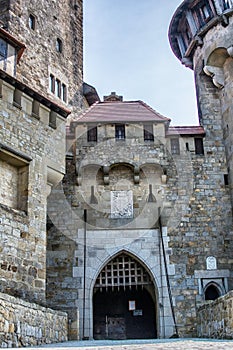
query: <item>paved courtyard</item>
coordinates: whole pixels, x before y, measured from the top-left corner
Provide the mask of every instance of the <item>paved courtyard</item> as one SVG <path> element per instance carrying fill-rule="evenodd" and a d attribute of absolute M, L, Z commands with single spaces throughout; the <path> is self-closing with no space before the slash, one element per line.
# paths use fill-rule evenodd
<path fill-rule="evenodd" d="M 77 349 L 88 350 L 151 350 L 155 349 L 156 350 L 197 350 L 201 349 L 222 350 L 233 350 L 233 341 L 222 340 L 202 339 L 175 339 L 161 340 L 155 339 L 157 340 L 137 340 L 115 341 L 72 341 L 63 343 L 47 345 L 36 349 L 40 349 L 51 348 L 61 350 Z"/>

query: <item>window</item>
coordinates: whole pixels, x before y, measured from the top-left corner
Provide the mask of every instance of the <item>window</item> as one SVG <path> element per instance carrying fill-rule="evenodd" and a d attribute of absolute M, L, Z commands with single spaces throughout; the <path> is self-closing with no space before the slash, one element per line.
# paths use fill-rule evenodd
<path fill-rule="evenodd" d="M 27 212 L 28 190 L 28 184 L 29 160 L 25 160 L 19 156 L 11 153 L 10 151 L 1 149 L 0 156 L 0 202 L 1 204 L 11 208 L 21 210 Z"/>
<path fill-rule="evenodd" d="M 144 141 L 154 141 L 153 128 L 153 124 L 147 124 L 149 125 L 144 125 Z"/>
<path fill-rule="evenodd" d="M 57 38 L 56 41 L 56 51 L 60 53 L 62 52 L 62 43 L 61 39 Z"/>
<path fill-rule="evenodd" d="M 226 10 L 231 8 L 232 7 L 232 3 L 231 0 L 223 0 L 223 9 Z"/>
<path fill-rule="evenodd" d="M 7 44 L 4 40 L 0 38 L 0 61 L 5 59 L 7 56 Z"/>
<path fill-rule="evenodd" d="M 67 102 L 67 89 L 65 84 L 63 82 L 62 84 L 61 93 L 61 97 L 64 102 Z"/>
<path fill-rule="evenodd" d="M 53 93 L 56 97 L 60 98 L 63 102 L 67 102 L 67 88 L 66 84 L 65 84 L 60 81 L 61 80 L 57 78 L 52 74 L 50 74 L 49 81 L 49 91 Z"/>
<path fill-rule="evenodd" d="M 213 19 L 215 9 L 211 1 L 201 1 L 195 8 L 194 13 L 194 17 L 197 23 L 198 28 L 200 28 L 204 26 L 212 17 Z"/>
<path fill-rule="evenodd" d="M 97 127 L 95 126 L 90 126 L 88 127 L 87 136 L 87 141 L 90 142 L 97 142 Z"/>
<path fill-rule="evenodd" d="M 202 138 L 194 138 L 195 146 L 195 154 L 202 155 L 204 155 L 204 151 L 203 140 Z"/>
<path fill-rule="evenodd" d="M 55 91 L 55 79 L 54 75 L 50 74 L 49 84 L 49 88 L 52 93 L 56 92 Z"/>
<path fill-rule="evenodd" d="M 119 140 L 124 139 L 125 139 L 125 125 L 121 124 L 117 124 L 119 125 L 115 125 L 115 138 Z"/>
<path fill-rule="evenodd" d="M 171 152 L 172 154 L 176 154 L 179 155 L 180 153 L 180 151 L 179 138 L 172 138 L 171 141 Z"/>
<path fill-rule="evenodd" d="M 228 186 L 229 184 L 229 179 L 228 174 L 224 174 L 224 182 L 225 186 Z"/>
<path fill-rule="evenodd" d="M 28 23 L 30 29 L 35 30 L 35 15 L 34 17 L 31 13 L 29 16 Z"/>
<path fill-rule="evenodd" d="M 60 98 L 61 96 L 61 81 L 58 79 L 56 79 L 55 82 L 55 95 Z"/>
<path fill-rule="evenodd" d="M 200 8 L 200 9 L 202 16 L 205 20 L 209 18 L 210 16 L 209 10 L 208 9 L 206 5 L 205 5 Z"/>

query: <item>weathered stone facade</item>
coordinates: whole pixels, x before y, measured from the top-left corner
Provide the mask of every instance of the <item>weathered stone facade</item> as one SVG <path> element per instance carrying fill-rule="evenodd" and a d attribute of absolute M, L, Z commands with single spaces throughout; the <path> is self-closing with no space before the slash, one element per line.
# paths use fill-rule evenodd
<path fill-rule="evenodd" d="M 46 1 L 42 2 L 27 0 L 22 1 L 24 2 L 0 0 L 0 20 L 7 31 L 25 45 L 26 49 L 16 71 L 16 78 L 50 99 L 59 104 L 71 109 L 72 112 L 79 111 L 84 102 L 82 89 L 83 79 L 83 52 L 82 19 L 83 15 L 82 0 L 63 2 L 65 1 Z"/>
<path fill-rule="evenodd" d="M 70 314 L 74 337 L 78 334 L 82 337 L 109 337 L 97 327 L 101 317 L 96 312 L 95 300 L 98 294 L 98 288 L 109 289 L 103 282 L 102 288 L 95 285 L 110 263 L 114 266 L 113 259 L 121 259 L 124 254 L 130 259 L 136 259 L 146 270 L 151 277 L 153 287 L 145 286 L 150 292 L 153 298 L 155 316 L 153 336 L 158 337 L 168 337 L 177 332 L 181 336 L 197 336 L 196 306 L 204 301 L 208 288 L 216 284 L 221 295 L 232 287 L 230 258 L 232 219 L 230 195 L 229 189 L 224 180 L 227 170 L 224 144 L 218 127 L 214 139 L 200 127 L 169 127 L 169 120 L 152 112 L 153 118 L 148 121 L 147 108 L 141 101 L 124 102 L 113 95 L 115 103 L 109 97 L 105 102 L 95 104 L 75 122 L 71 124 L 70 130 L 74 130 L 72 151 L 67 161 L 67 175 L 61 188 L 52 193 L 49 215 L 54 225 L 49 232 L 50 242 L 48 249 L 48 301 L 64 307 Z M 128 191 L 132 191 L 133 216 L 130 217 L 131 209 L 124 214 L 124 204 Z M 112 330 L 112 318 L 116 317 L 115 322 L 123 322 L 120 317 L 108 316 L 110 333 L 117 333 L 118 329 Z M 115 193 L 125 197 L 122 203 L 114 205 L 113 200 Z M 146 128 L 153 134 L 153 139 L 145 140 Z M 123 129 L 124 137 L 119 139 L 117 133 L 120 125 Z M 212 267 L 207 263 L 212 256 L 217 266 Z M 143 104 L 145 108 L 141 113 L 139 119 L 137 114 Z M 124 336 L 128 337 L 127 325 L 122 325 L 126 332 Z M 60 200 L 63 205 L 59 207 L 54 205 Z M 114 287 L 110 281 L 112 288 L 124 288 L 120 285 Z M 214 117 L 211 128 L 215 130 Z M 110 275 L 110 279 L 114 280 L 114 275 Z M 111 315 L 110 309 L 106 315 Z"/>
<path fill-rule="evenodd" d="M 227 190 L 232 197 L 232 130 L 232 90 L 231 86 L 232 76 L 232 67 L 233 63 L 231 50 L 232 46 L 232 1 L 204 1 L 184 1 L 177 10 L 170 24 L 169 35 L 172 48 L 175 54 L 185 65 L 194 70 L 200 123 L 204 127 L 206 134 L 205 140 L 206 158 L 207 164 L 203 165 L 203 174 L 198 182 L 202 189 L 198 186 L 195 192 L 199 191 L 197 198 L 204 214 L 206 208 L 210 214 L 210 204 L 216 200 L 216 204 L 223 200 L 221 207 L 225 213 L 225 203 L 229 201 L 222 196 L 222 185 L 217 190 L 216 181 L 220 184 L 223 180 L 218 176 L 222 173 Z M 209 277 L 199 285 L 199 289 L 208 290 L 208 283 L 214 282 L 213 287 L 219 288 L 220 280 L 224 281 L 220 289 L 225 293 L 228 289 L 232 289 L 232 279 L 226 276 L 232 277 L 232 260 L 231 256 L 232 244 L 232 228 L 230 222 L 225 232 L 221 231 L 221 213 L 215 212 L 202 234 L 203 238 L 203 250 L 209 251 L 215 258 L 223 247 L 217 265 L 209 273 Z M 204 270 L 200 263 L 198 269 L 195 266 L 194 277 L 204 278 Z M 208 245 L 205 235 L 212 237 L 212 244 Z M 203 191 L 207 194 L 206 198 L 200 195 Z M 194 267 L 197 260 L 193 257 Z M 208 336 L 205 331 L 202 336 Z M 209 173 L 212 172 L 212 181 Z M 209 164 L 213 165 L 212 171 Z M 213 216 L 215 219 L 212 225 Z M 220 266 L 222 270 L 218 270 Z"/>
<path fill-rule="evenodd" d="M 0 1 L 0 17 L 3 26 L 0 31 L 0 234 L 2 242 L 0 260 L 1 292 L 67 312 L 69 321 L 69 339 L 94 338 L 118 339 L 144 337 L 196 336 L 198 331 L 197 307 L 205 301 L 225 294 L 233 288 L 232 263 L 232 229 L 231 98 L 231 57 L 232 9 L 230 1 L 184 1 L 173 18 L 170 29 L 171 44 L 178 57 L 194 68 L 197 86 L 200 127 L 171 127 L 169 118 L 165 118 L 141 101 L 123 101 L 123 97 L 112 93 L 100 102 L 94 88 L 82 82 L 82 1 L 61 2 L 52 0 L 41 3 L 24 0 L 20 1 Z M 2 324 L 2 345 L 29 345 L 66 339 L 67 319 L 58 312 L 50 312 L 57 321 L 52 324 L 50 315 L 47 327 L 52 331 L 46 335 L 40 328 L 41 318 L 47 319 L 47 310 L 34 304 L 28 304 L 8 296 L 2 306 L 23 305 L 25 311 L 19 310 L 20 317 L 27 313 L 40 317 L 38 323 L 17 327 L 16 315 L 6 316 Z M 91 104 L 90 108 L 81 114 L 82 107 Z M 65 131 L 65 121 L 71 111 L 71 116 Z M 65 132 L 68 150 L 65 154 Z"/>
<path fill-rule="evenodd" d="M 20 300 L 1 293 L 1 346 L 22 346 L 47 342 L 65 340 L 67 336 L 67 316 L 54 311 L 49 311 L 35 304 L 28 303 L 33 302 L 42 305 L 46 305 L 45 291 L 46 287 L 46 233 L 47 199 L 52 187 L 61 181 L 65 172 L 65 121 L 69 113 L 68 108 L 60 106 L 39 90 L 35 83 L 25 84 L 26 78 L 21 71 L 20 80 L 18 76 L 18 65 L 23 54 L 27 49 L 24 44 L 19 41 L 19 37 L 1 27 L 0 32 L 0 161 L 1 168 L 0 203 L 0 232 L 1 240 L 0 273 L 0 292 L 22 299 Z M 43 326 L 48 327 L 48 330 L 42 330 Z M 9 5 L 9 1 L 3 3 Z"/>

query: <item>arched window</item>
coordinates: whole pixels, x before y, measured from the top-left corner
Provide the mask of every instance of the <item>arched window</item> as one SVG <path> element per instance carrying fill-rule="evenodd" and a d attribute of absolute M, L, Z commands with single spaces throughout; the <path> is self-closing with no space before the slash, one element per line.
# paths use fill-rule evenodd
<path fill-rule="evenodd" d="M 216 300 L 217 298 L 221 296 L 220 290 L 219 289 L 215 284 L 211 283 L 212 284 L 209 284 L 205 290 L 205 300 Z"/>

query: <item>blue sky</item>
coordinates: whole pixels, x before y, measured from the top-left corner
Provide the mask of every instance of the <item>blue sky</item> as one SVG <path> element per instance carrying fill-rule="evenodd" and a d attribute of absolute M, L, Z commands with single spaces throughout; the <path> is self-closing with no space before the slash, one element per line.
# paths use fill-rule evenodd
<path fill-rule="evenodd" d="M 168 39 L 168 27 L 173 14 L 182 1 L 178 0 L 168 0 L 164 1 L 154 0 L 84 0 L 84 80 L 95 87 L 101 99 L 112 91 L 124 96 L 124 100 L 142 100 L 163 115 L 172 119 L 172 125 L 197 125 L 198 123 L 193 72 L 189 69 L 184 67 L 171 51 Z"/>

